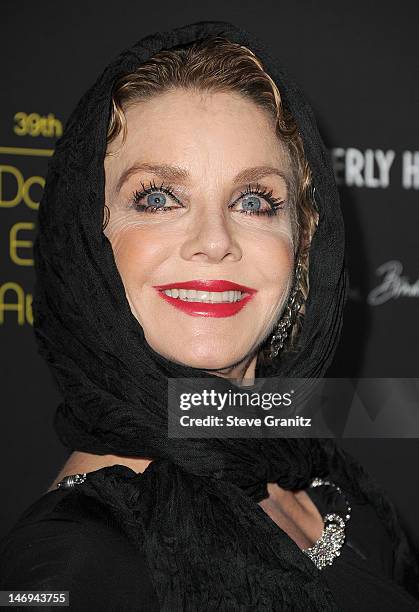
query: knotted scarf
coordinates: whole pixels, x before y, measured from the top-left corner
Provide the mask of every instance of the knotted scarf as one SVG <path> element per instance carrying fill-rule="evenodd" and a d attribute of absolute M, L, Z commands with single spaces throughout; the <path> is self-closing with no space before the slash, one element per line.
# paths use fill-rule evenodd
<path fill-rule="evenodd" d="M 147 345 L 142 328 L 130 309 L 110 244 L 102 230 L 104 199 L 104 159 L 113 83 L 120 75 L 131 72 L 158 51 L 217 34 L 250 48 L 262 61 L 265 69 L 278 85 L 283 100 L 297 121 L 317 191 L 319 223 L 311 245 L 308 299 L 299 352 L 256 369 L 256 377 L 324 377 L 339 339 L 347 288 L 344 249 L 344 226 L 330 158 L 320 136 L 312 110 L 294 81 L 254 36 L 227 22 L 200 22 L 145 37 L 121 53 L 110 63 L 76 105 L 49 163 L 45 189 L 40 206 L 34 252 L 36 276 L 34 295 L 34 327 L 40 353 L 49 365 L 63 398 L 53 421 L 61 442 L 70 449 L 92 453 L 154 458 L 142 475 L 124 466 L 93 472 L 82 486 L 77 487 L 77 494 L 94 496 L 109 508 L 128 537 L 144 550 L 161 609 L 168 612 L 207 610 L 337 610 L 331 593 L 316 566 L 256 503 L 268 496 L 266 482 L 276 482 L 286 490 L 306 488 L 313 477 L 330 474 L 337 483 L 371 502 L 389 530 L 394 542 L 397 579 L 407 584 L 411 571 L 408 546 L 392 506 L 359 464 L 330 440 L 294 439 L 173 439 L 167 435 L 167 379 L 172 378 L 214 378 L 212 374 L 167 360 Z"/>

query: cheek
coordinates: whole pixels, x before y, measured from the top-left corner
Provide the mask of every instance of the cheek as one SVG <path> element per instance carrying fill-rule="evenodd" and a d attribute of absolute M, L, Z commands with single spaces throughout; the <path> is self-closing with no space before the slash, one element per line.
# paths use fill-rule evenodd
<path fill-rule="evenodd" d="M 148 233 L 136 228 L 132 228 L 112 232 L 108 236 L 112 246 L 115 262 L 125 286 L 129 289 L 133 283 L 139 288 L 146 279 L 159 258 L 158 242 L 150 237 Z"/>
<path fill-rule="evenodd" d="M 261 287 L 259 303 L 260 312 L 263 323 L 263 337 L 269 332 L 282 312 L 290 291 L 293 277 L 294 253 L 292 236 L 291 232 L 285 231 L 266 236 L 264 241 L 259 246 L 259 254 L 255 256 L 258 263 L 256 273 Z"/>
<path fill-rule="evenodd" d="M 261 279 L 261 286 L 264 286 L 274 292 L 281 290 L 292 272 L 294 263 L 294 245 L 291 228 L 284 224 L 284 227 L 277 231 L 256 237 L 252 242 L 253 260 L 259 271 L 259 276 Z"/>

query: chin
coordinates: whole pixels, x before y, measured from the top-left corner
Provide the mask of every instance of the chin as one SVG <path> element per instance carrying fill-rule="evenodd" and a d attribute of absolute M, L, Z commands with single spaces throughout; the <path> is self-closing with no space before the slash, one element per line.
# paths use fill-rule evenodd
<path fill-rule="evenodd" d="M 213 354 L 206 356 L 191 356 L 177 357 L 177 361 L 185 365 L 205 370 L 206 369 L 222 369 L 227 367 L 231 364 L 236 362 L 237 360 L 232 358 L 231 360 L 227 361 L 225 355 L 217 357 Z"/>
<path fill-rule="evenodd" d="M 241 359 L 232 354 L 230 358 L 226 359 L 226 353 L 220 354 L 214 354 L 214 351 L 203 352 L 202 349 L 199 355 L 185 352 L 181 353 L 178 352 L 175 354 L 164 351 L 163 354 L 169 359 L 183 365 L 204 370 L 209 369 L 219 370 L 229 367 L 233 364 L 235 364 Z M 159 349 L 158 352 L 163 353 Z"/>

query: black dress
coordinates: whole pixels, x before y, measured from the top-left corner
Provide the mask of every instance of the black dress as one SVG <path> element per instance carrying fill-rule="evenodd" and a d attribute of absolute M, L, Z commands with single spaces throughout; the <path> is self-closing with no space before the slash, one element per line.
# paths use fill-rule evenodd
<path fill-rule="evenodd" d="M 69 590 L 70 609 L 81 611 L 155 612 L 159 610 L 159 603 L 150 577 L 145 555 L 133 545 L 119 529 L 108 511 L 94 499 L 80 495 L 72 495 L 73 489 L 58 488 L 43 495 L 26 510 L 9 533 L 0 543 L 0 590 Z M 352 509 L 351 518 L 346 529 L 346 540 L 339 557 L 322 571 L 341 612 L 390 612 L 419 611 L 419 602 L 393 580 L 393 552 L 390 539 L 382 523 L 368 504 L 362 504 L 346 493 Z M 322 515 L 334 509 L 333 500 L 326 488 L 306 489 Z M 111 474 L 114 466 L 101 468 Z"/>

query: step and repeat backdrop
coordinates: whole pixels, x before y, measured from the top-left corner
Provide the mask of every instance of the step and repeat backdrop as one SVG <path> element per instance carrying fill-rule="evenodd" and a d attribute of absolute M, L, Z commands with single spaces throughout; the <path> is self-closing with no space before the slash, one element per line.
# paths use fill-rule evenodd
<path fill-rule="evenodd" d="M 6 532 L 24 509 L 48 488 L 68 454 L 54 435 L 52 418 L 60 397 L 45 365 L 38 355 L 33 337 L 32 298 L 34 275 L 32 249 L 48 161 L 73 107 L 103 68 L 120 50 L 147 34 L 199 20 L 219 19 L 235 22 L 263 39 L 299 83 L 313 107 L 334 165 L 345 221 L 350 287 L 341 341 L 329 377 L 359 377 L 419 378 L 419 97 L 417 31 L 419 5 L 411 0 L 400 3 L 358 2 L 269 2 L 261 0 L 256 7 L 249 3 L 212 1 L 210 10 L 193 2 L 148 4 L 128 2 L 107 6 L 97 1 L 60 6 L 52 2 L 3 2 L 0 41 L 2 77 L 0 104 L 0 336 L 1 340 L 0 445 L 3 469 L 1 487 L 3 500 L 0 533 Z M 341 444 L 359 458 L 385 488 L 398 507 L 413 542 L 419 545 L 419 530 L 414 519 L 419 510 L 419 438 L 346 439 Z"/>

